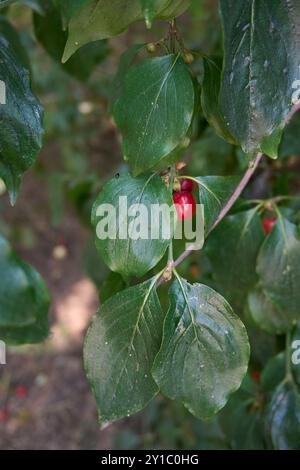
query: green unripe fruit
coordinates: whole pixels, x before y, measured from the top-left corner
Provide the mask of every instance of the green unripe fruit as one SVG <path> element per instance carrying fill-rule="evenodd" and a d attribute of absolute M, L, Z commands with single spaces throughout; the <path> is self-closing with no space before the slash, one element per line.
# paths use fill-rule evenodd
<path fill-rule="evenodd" d="M 156 45 L 153 43 L 148 43 L 146 47 L 148 52 L 150 53 L 154 53 L 156 50 Z"/>
<path fill-rule="evenodd" d="M 192 53 L 188 52 L 186 52 L 183 56 L 184 62 L 187 64 L 192 64 L 194 61 L 194 57 Z"/>

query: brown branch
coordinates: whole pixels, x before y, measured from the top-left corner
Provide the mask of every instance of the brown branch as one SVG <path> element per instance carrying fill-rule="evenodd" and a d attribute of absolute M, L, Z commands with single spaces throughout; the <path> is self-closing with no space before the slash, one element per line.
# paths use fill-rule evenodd
<path fill-rule="evenodd" d="M 232 195 L 220 212 L 217 218 L 212 226 L 208 232 L 207 237 L 211 232 L 222 220 L 228 213 L 242 193 L 256 170 L 263 156 L 263 153 L 258 153 L 252 165 L 249 167 Z M 191 252 L 193 250 L 189 249 L 184 251 L 174 262 L 175 267 L 179 265 Z"/>
<path fill-rule="evenodd" d="M 212 226 L 208 232 L 206 236 L 208 236 L 223 219 L 228 213 L 231 209 L 246 187 L 256 170 L 263 156 L 263 154 L 259 152 L 251 166 L 248 168 L 243 177 L 230 198 L 220 212 L 217 218 Z M 295 113 L 300 110 L 300 102 L 295 104 L 287 115 L 284 121 L 287 125 L 289 123 Z M 175 267 L 182 263 L 190 254 L 193 250 L 191 245 L 190 249 L 183 252 L 174 262 L 174 267 Z M 157 287 L 166 281 L 161 277 L 157 283 Z"/>

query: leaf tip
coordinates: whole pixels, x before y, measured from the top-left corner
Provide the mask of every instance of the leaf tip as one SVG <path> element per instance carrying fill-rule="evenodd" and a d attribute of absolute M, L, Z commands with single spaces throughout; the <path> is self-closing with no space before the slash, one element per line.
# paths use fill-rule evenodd
<path fill-rule="evenodd" d="M 61 61 L 63 64 L 67 62 L 70 58 L 76 51 L 79 47 L 81 47 L 78 41 L 70 41 L 70 39 L 69 38 L 65 46 L 65 47 Z"/>

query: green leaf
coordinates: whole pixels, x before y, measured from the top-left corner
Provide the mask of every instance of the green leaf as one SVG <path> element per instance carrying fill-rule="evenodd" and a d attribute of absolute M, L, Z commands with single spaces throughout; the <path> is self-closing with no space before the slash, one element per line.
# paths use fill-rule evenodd
<path fill-rule="evenodd" d="M 260 148 L 262 152 L 263 153 L 271 158 L 276 159 L 278 159 L 277 158 L 279 154 L 279 148 L 283 133 L 283 124 L 277 128 L 273 131 L 271 135 L 267 135 L 269 136 L 263 138 L 261 142 Z"/>
<path fill-rule="evenodd" d="M 213 58 L 205 57 L 203 59 L 204 73 L 202 85 L 201 104 L 203 113 L 206 119 L 220 137 L 232 144 L 236 144 L 237 142 L 231 134 L 221 112 L 219 102 L 219 97 L 221 81 L 222 65 L 222 59 L 217 57 Z"/>
<path fill-rule="evenodd" d="M 103 282 L 100 287 L 99 292 L 100 302 L 103 303 L 108 299 L 122 290 L 126 287 L 126 285 L 121 275 L 117 273 L 113 272 L 110 272 L 106 279 Z"/>
<path fill-rule="evenodd" d="M 206 234 L 210 231 L 218 216 L 234 192 L 241 179 L 240 176 L 203 176 L 194 178 L 199 185 L 199 195 L 200 203 L 204 205 L 205 234 Z"/>
<path fill-rule="evenodd" d="M 90 42 L 102 39 L 106 39 L 119 34 L 126 30 L 130 24 L 136 21 L 144 19 L 144 17 L 141 0 L 104 0 L 85 0 L 84 3 L 77 0 L 74 5 L 75 11 L 71 10 L 70 5 L 65 13 L 66 21 L 71 17 L 69 24 L 69 36 L 63 56 L 63 62 L 66 62 L 77 49 Z M 155 0 L 155 3 L 162 3 L 162 7 L 158 12 L 156 9 L 156 17 L 160 19 L 171 19 L 181 14 L 190 5 L 190 0 L 168 0 L 163 1 Z"/>
<path fill-rule="evenodd" d="M 195 175 L 204 174 L 208 175 L 229 174 L 232 170 L 231 168 L 235 158 L 234 153 L 234 147 L 216 135 L 213 129 L 209 126 L 208 126 L 197 141 L 193 142 L 190 148 L 191 157 L 188 163 L 188 174 Z"/>
<path fill-rule="evenodd" d="M 54 0 L 54 3 L 57 7 L 60 10 L 64 29 L 66 29 L 72 17 L 73 17 L 77 14 L 80 9 L 86 2 L 86 0 Z"/>
<path fill-rule="evenodd" d="M 300 121 L 300 112 L 297 112 L 293 117 L 290 122 L 286 127 L 284 132 L 280 146 L 279 155 L 282 158 L 288 157 L 294 155 L 300 156 L 300 143 L 299 139 Z"/>
<path fill-rule="evenodd" d="M 245 1 L 221 0 L 220 4 L 224 35 L 224 66 L 220 96 L 220 103 L 225 122 L 229 123 L 228 129 L 242 147 L 247 154 L 252 154 L 260 149 L 263 141 L 281 126 L 292 105 L 295 81 L 300 79 L 300 37 L 299 33 L 300 5 L 297 0 L 283 0 L 279 2 L 260 2 L 253 0 Z"/>
<path fill-rule="evenodd" d="M 258 287 L 257 287 L 248 293 L 248 313 L 256 325 L 263 330 L 271 334 L 282 334 L 291 330 L 295 322 L 295 316 L 288 311 L 282 311 L 274 302 L 267 292 Z"/>
<path fill-rule="evenodd" d="M 83 259 L 84 269 L 85 272 L 94 283 L 97 288 L 104 282 L 110 272 L 100 257 L 98 252 L 95 246 L 94 237 L 91 237 L 88 241 L 85 247 Z"/>
<path fill-rule="evenodd" d="M 164 325 L 162 346 L 155 360 L 153 368 L 153 375 L 162 392 L 169 397 L 181 401 L 188 409 L 192 413 L 199 418 L 204 419 L 210 418 L 222 408 L 226 403 L 230 394 L 238 389 L 247 370 L 249 355 L 249 345 L 246 331 L 244 326 L 223 297 L 209 287 L 199 284 L 192 285 L 182 278 L 178 277 L 173 283 L 169 292 L 170 306 Z"/>
<path fill-rule="evenodd" d="M 52 58 L 61 65 L 64 70 L 78 79 L 85 82 L 89 77 L 96 66 L 106 58 L 108 51 L 108 47 L 106 41 L 100 41 L 84 46 L 81 50 L 76 52 L 72 58 L 65 64 L 61 64 L 61 58 L 67 39 L 68 34 L 63 29 L 62 21 L 59 13 L 52 0 L 46 0 L 44 4 L 45 15 L 41 15 L 37 13 L 33 15 L 35 36 Z"/>
<path fill-rule="evenodd" d="M 294 382 L 290 380 L 288 380 L 281 383 L 275 390 L 267 410 L 266 418 L 272 442 L 276 450 L 300 450 L 300 394 Z"/>
<path fill-rule="evenodd" d="M 205 246 L 205 250 L 211 262 L 213 278 L 221 292 L 232 302 L 236 302 L 241 306 L 244 302 L 245 296 L 250 289 L 254 287 L 257 281 L 257 276 L 255 270 L 257 256 L 261 245 L 264 239 L 264 233 L 260 218 L 257 213 L 256 208 L 228 216 L 217 226 L 208 238 Z"/>
<path fill-rule="evenodd" d="M 285 374 L 286 360 L 286 356 L 285 352 L 281 352 L 275 356 L 270 359 L 263 370 L 261 376 L 261 386 L 263 391 L 268 393 L 272 393 L 275 388 L 284 380 Z"/>
<path fill-rule="evenodd" d="M 164 20 L 171 19 L 181 15 L 190 5 L 191 4 L 191 0 L 167 0 L 169 1 L 165 1 L 165 5 L 164 6 L 157 14 L 157 18 Z"/>
<path fill-rule="evenodd" d="M 270 233 L 265 239 L 263 244 L 260 250 L 257 262 L 257 270 L 260 286 L 263 290 L 265 294 L 285 315 L 291 326 L 296 323 L 300 313 L 300 292 L 299 288 L 300 280 L 300 243 L 298 227 L 285 218 L 281 216 Z"/>
<path fill-rule="evenodd" d="M 148 28 L 151 28 L 153 19 L 154 19 L 158 12 L 168 4 L 171 2 L 168 0 L 140 0 L 141 5 L 142 7 L 142 11 Z"/>
<path fill-rule="evenodd" d="M 77 49 L 90 42 L 111 37 L 117 35 L 126 30 L 130 24 L 142 18 L 141 6 L 139 0 L 109 0 L 86 0 L 82 7 L 78 10 L 69 23 L 69 35 L 62 61 L 66 62 Z"/>
<path fill-rule="evenodd" d="M 0 338 L 10 344 L 22 344 L 39 342 L 45 339 L 49 336 L 49 328 L 47 315 L 49 306 L 49 295 L 43 280 L 37 272 L 29 265 L 21 261 L 15 253 L 11 249 L 7 241 L 2 237 L 0 237 L 0 271 L 1 275 L 0 298 Z"/>
<path fill-rule="evenodd" d="M 230 443 L 232 449 L 239 450 L 260 450 L 265 448 L 264 441 L 264 424 L 262 414 L 255 405 L 257 403 L 256 388 L 250 377 L 247 374 L 241 386 L 241 387 L 229 400 L 227 404 L 220 414 L 219 419 L 222 429 Z"/>
<path fill-rule="evenodd" d="M 17 34 L 4 18 L 0 18 L 0 40 L 1 44 L 0 55 L 0 74 L 2 82 L 4 82 L 6 90 L 6 104 L 0 104 L 0 119 L 1 123 L 0 138 L 1 142 L 0 151 L 0 177 L 4 180 L 9 191 L 12 204 L 14 204 L 16 199 L 19 188 L 22 174 L 34 163 L 37 154 L 41 147 L 43 130 L 42 125 L 42 109 L 38 100 L 32 93 L 30 86 L 29 73 L 27 66 L 26 54 L 21 45 Z"/>
<path fill-rule="evenodd" d="M 8 243 L 4 238 L 0 237 L 0 270 L 1 274 L 0 295 L 0 309 L 1 313 L 0 318 L 0 327 L 7 326 L 23 326 L 34 322 L 35 319 L 34 312 L 26 306 L 32 302 L 33 294 L 32 288 L 26 272 L 24 271 L 23 266 L 20 261 L 12 251 Z"/>
<path fill-rule="evenodd" d="M 185 136 L 192 122 L 195 99 L 194 85 L 188 69 L 179 55 L 172 54 L 166 56 L 145 60 L 130 68 L 125 78 L 122 92 L 114 107 L 114 115 L 116 122 L 122 133 L 124 158 L 128 161 L 135 176 L 151 168 L 174 150 Z"/>
<path fill-rule="evenodd" d="M 119 63 L 118 67 L 117 72 L 112 82 L 110 90 L 110 110 L 112 111 L 114 105 L 117 100 L 121 95 L 124 83 L 124 79 L 128 70 L 133 63 L 138 53 L 144 46 L 144 44 L 137 44 L 132 46 L 122 54 Z"/>
<path fill-rule="evenodd" d="M 96 230 L 101 219 L 102 226 L 107 217 L 107 222 L 113 230 L 115 216 L 113 212 L 109 218 L 103 213 L 103 217 L 97 216 L 97 208 L 104 204 L 111 204 L 116 210 L 116 225 L 117 233 L 116 238 L 109 238 L 101 239 L 96 236 L 96 246 L 102 258 L 112 271 L 116 271 L 126 277 L 131 276 L 139 277 L 143 275 L 157 264 L 164 254 L 170 242 L 173 232 L 173 217 L 171 221 L 169 237 L 161 231 L 158 222 L 156 222 L 158 230 L 156 238 L 152 236 L 151 229 L 156 228 L 151 225 L 150 217 L 152 206 L 164 204 L 171 207 L 173 202 L 169 191 L 159 176 L 153 174 L 134 178 L 126 173 L 108 181 L 99 194 L 93 206 L 92 213 L 92 225 Z M 138 208 L 136 216 L 128 216 L 125 204 L 123 213 L 120 197 L 127 198 L 127 209 L 135 204 L 144 206 L 148 212 L 146 221 Z M 141 237 L 146 230 L 145 237 Z M 148 228 L 145 226 L 148 221 Z M 108 230 L 104 226 L 104 231 Z"/>
<path fill-rule="evenodd" d="M 137 412 L 143 408 L 157 394 L 158 389 L 151 375 L 152 364 L 161 342 L 163 314 L 155 289 L 156 277 L 138 285 L 126 289 L 107 300 L 102 306 L 93 321 L 87 333 L 84 349 L 84 360 L 86 373 L 96 399 L 101 422 L 111 422 Z"/>
<path fill-rule="evenodd" d="M 247 332 L 249 339 L 251 351 L 251 361 L 258 366 L 264 367 L 269 360 L 277 353 L 278 349 L 276 342 L 277 338 L 276 337 L 266 333 L 260 329 L 255 326 L 251 325 L 247 318 L 247 312 L 244 308 L 245 322 L 247 328 Z M 241 305 L 241 311 L 243 310 L 244 304 Z"/>
<path fill-rule="evenodd" d="M 142 8 L 142 12 L 146 22 L 147 27 L 151 29 L 153 19 L 157 16 L 162 19 L 166 19 L 178 16 L 182 13 L 188 8 L 190 4 L 190 0 L 140 0 Z"/>

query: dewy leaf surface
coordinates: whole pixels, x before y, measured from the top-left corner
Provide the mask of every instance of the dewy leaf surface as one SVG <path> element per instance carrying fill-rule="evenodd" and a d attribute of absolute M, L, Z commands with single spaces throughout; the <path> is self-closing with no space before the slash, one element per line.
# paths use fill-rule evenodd
<path fill-rule="evenodd" d="M 230 394 L 238 389 L 246 372 L 249 358 L 249 345 L 245 327 L 222 296 L 209 287 L 199 284 L 190 284 L 185 280 L 179 277 L 173 283 L 169 292 L 170 306 L 165 320 L 162 346 L 155 360 L 153 371 L 153 375 L 162 392 L 171 398 L 181 401 L 188 409 L 192 413 L 199 418 L 204 419 L 210 418 L 222 408 L 226 403 Z"/>
<path fill-rule="evenodd" d="M 84 349 L 84 357 L 85 369 L 97 403 L 100 422 L 110 422 L 135 413 L 143 408 L 158 393 L 158 388 L 151 375 L 151 368 L 161 343 L 163 314 L 155 289 L 157 277 L 135 286 L 124 290 L 109 298 L 101 307 L 93 321 L 87 333 Z"/>
<path fill-rule="evenodd" d="M 27 56 L 21 45 L 18 35 L 4 18 L 0 18 L 0 71 L 1 81 L 0 128 L 0 175 L 7 185 L 10 195 L 11 202 L 15 203 L 23 173 L 34 163 L 37 154 L 41 147 L 43 130 L 42 123 L 42 109 L 38 100 L 31 91 Z"/>
<path fill-rule="evenodd" d="M 123 138 L 123 149 L 124 157 L 128 162 L 134 176 L 138 175 L 153 167 L 176 148 L 185 136 L 192 122 L 195 100 L 194 85 L 189 70 L 178 54 L 171 54 L 166 56 L 145 60 L 130 68 L 125 78 L 121 94 L 114 107 L 114 116 Z"/>
<path fill-rule="evenodd" d="M 299 86 L 296 82 L 300 77 L 300 4 L 298 0 L 265 1 L 255 0 L 220 0 L 220 4 L 224 35 L 224 65 L 220 97 L 221 110 L 229 131 L 241 145 L 245 152 L 252 154 L 261 148 L 263 142 L 266 147 L 265 139 L 281 126 L 293 103 L 293 95 Z M 271 156 L 275 157 L 273 148 Z M 278 146 L 280 140 L 276 139 Z"/>

